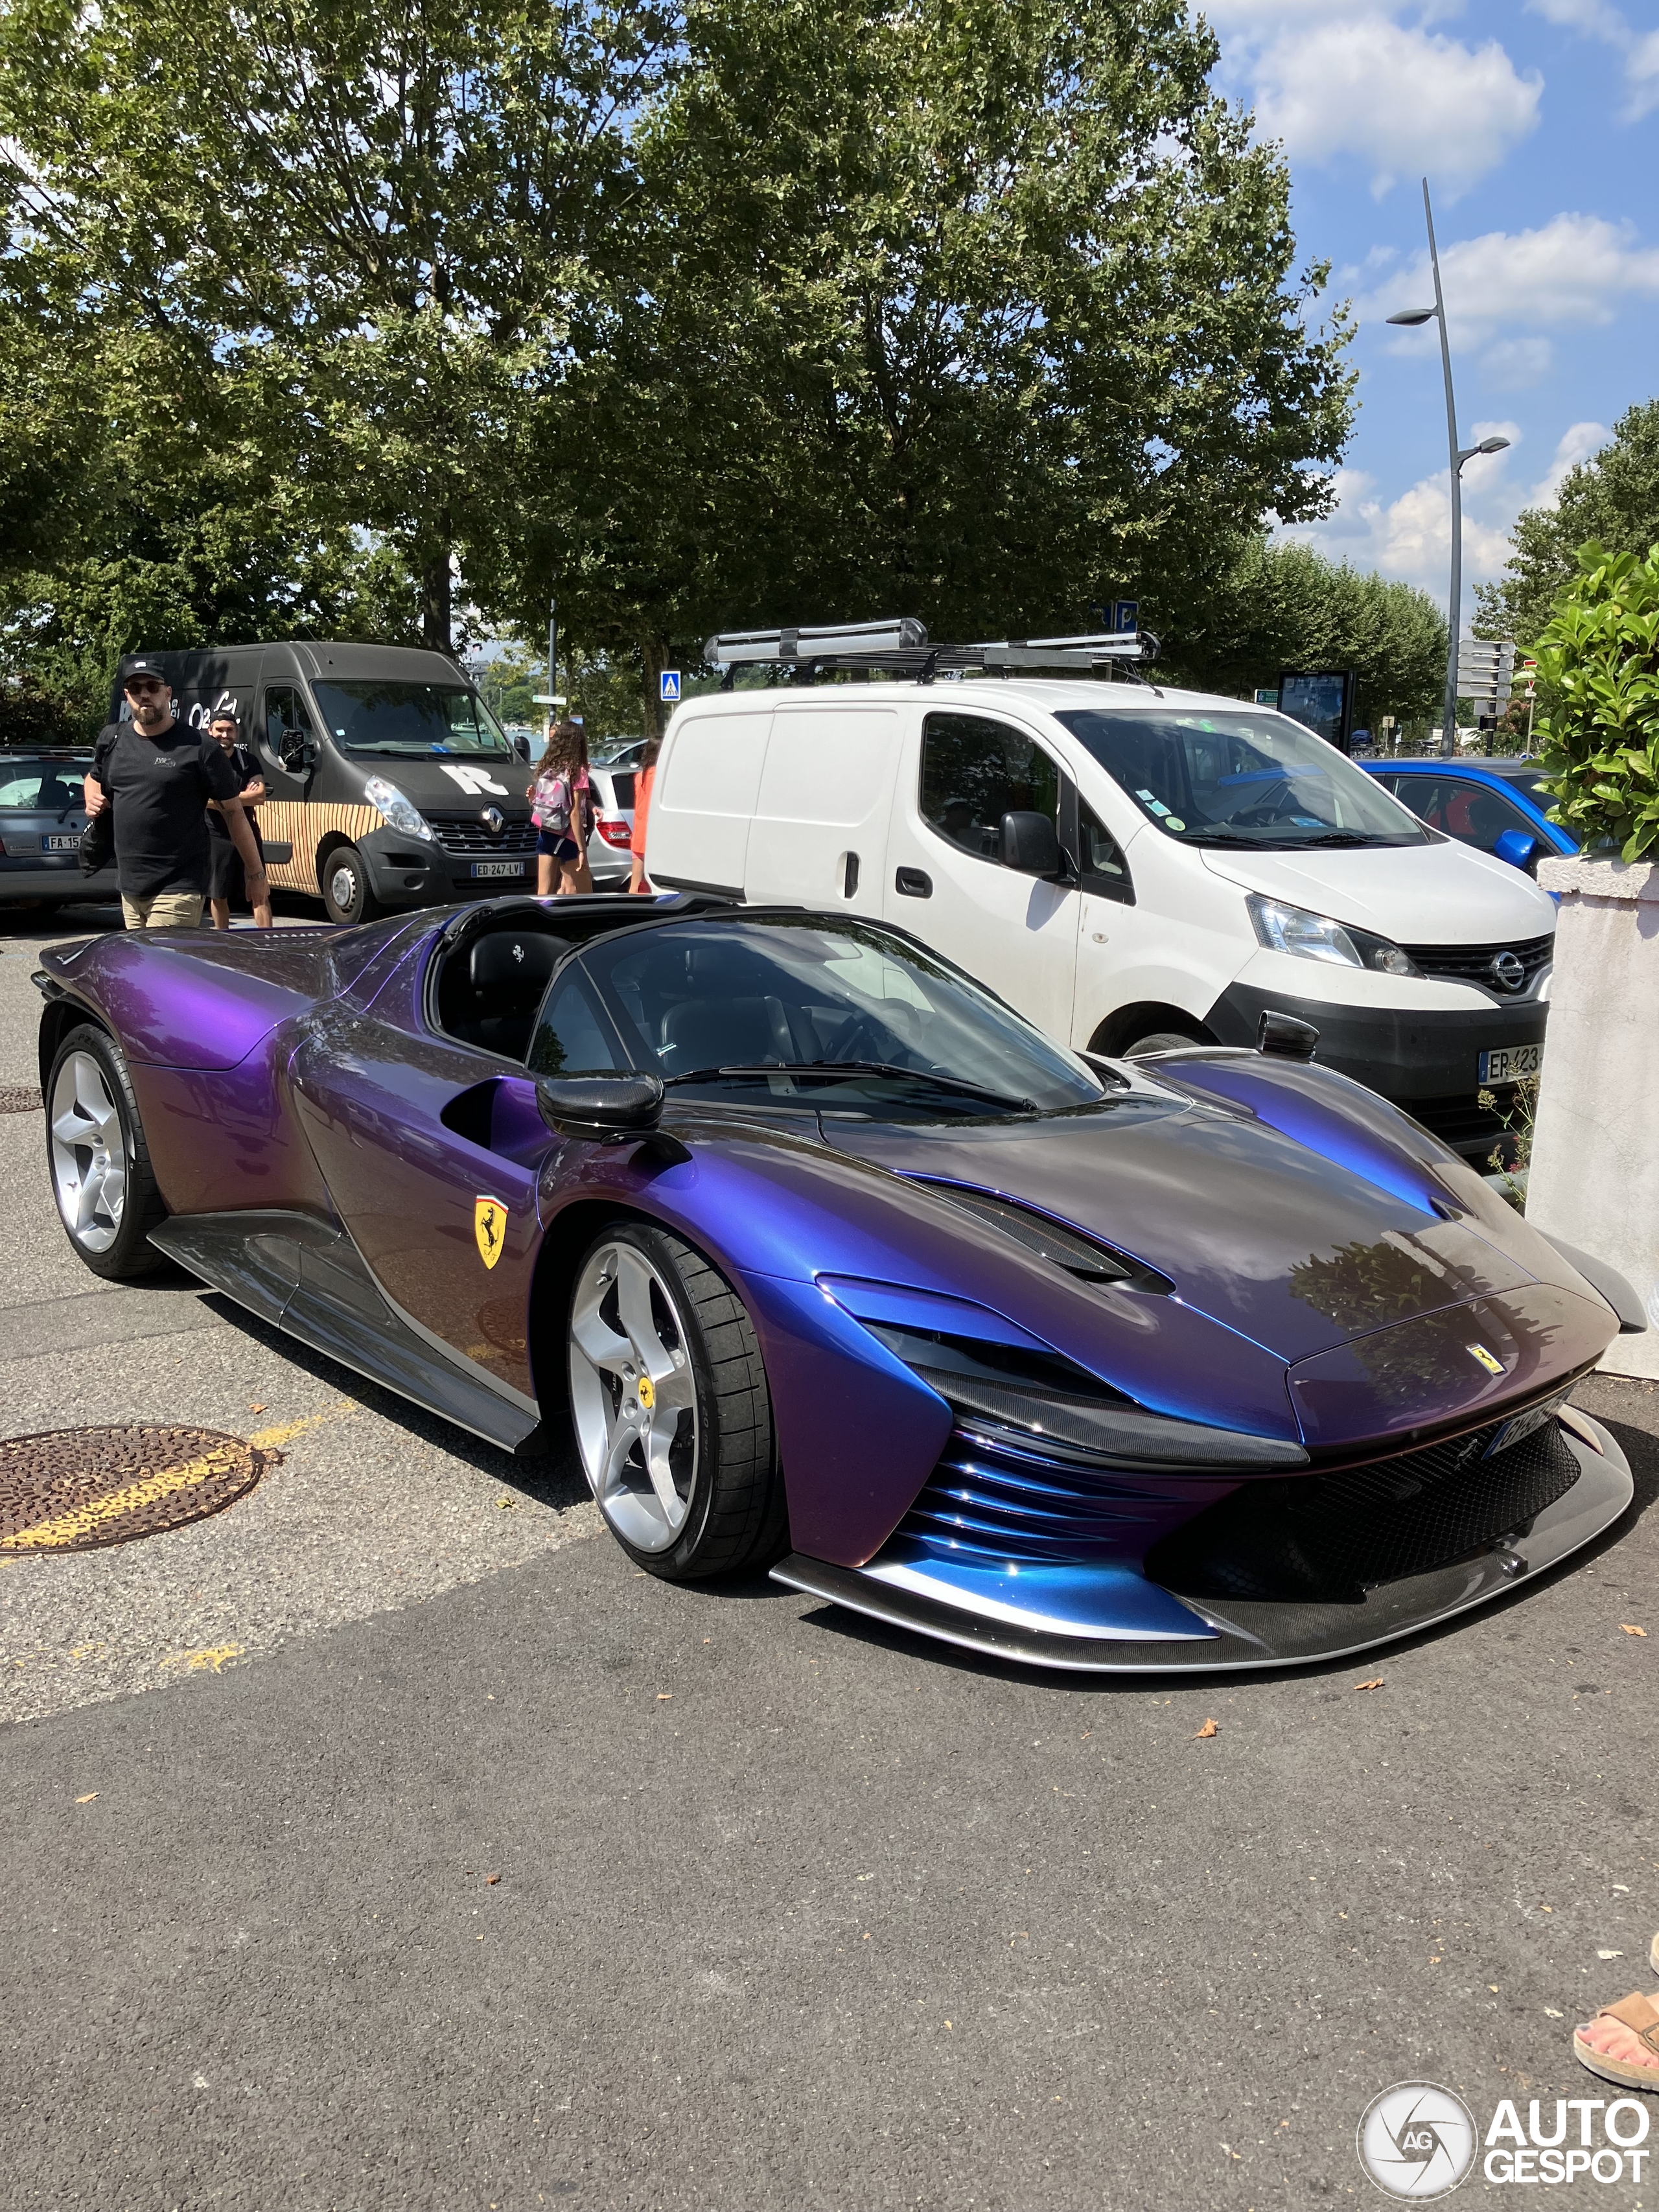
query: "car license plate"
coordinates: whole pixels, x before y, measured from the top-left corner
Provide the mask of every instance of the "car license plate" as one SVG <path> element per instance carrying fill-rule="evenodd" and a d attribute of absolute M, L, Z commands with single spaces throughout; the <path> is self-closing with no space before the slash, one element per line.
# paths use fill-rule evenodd
<path fill-rule="evenodd" d="M 524 872 L 524 862 L 501 860 L 471 863 L 471 874 L 473 878 L 506 878 L 520 877 Z"/>
<path fill-rule="evenodd" d="M 1542 1043 L 1492 1049 L 1480 1054 L 1478 1058 L 1478 1080 L 1481 1085 L 1511 1083 L 1539 1075 L 1541 1067 Z"/>
<path fill-rule="evenodd" d="M 41 841 L 42 849 L 50 853 L 71 852 L 78 850 L 80 843 L 78 835 L 53 835 L 44 836 Z"/>

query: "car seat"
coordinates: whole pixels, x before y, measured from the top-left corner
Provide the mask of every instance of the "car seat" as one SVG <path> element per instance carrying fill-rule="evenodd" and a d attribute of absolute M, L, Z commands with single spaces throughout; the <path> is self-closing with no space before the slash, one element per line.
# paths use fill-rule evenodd
<path fill-rule="evenodd" d="M 545 933 L 502 930 L 482 937 L 471 948 L 468 974 L 471 1003 L 468 1019 L 458 1026 L 471 1041 L 507 1057 L 522 1060 L 527 1049 L 534 1018 L 556 964 L 568 948 L 563 939 Z"/>

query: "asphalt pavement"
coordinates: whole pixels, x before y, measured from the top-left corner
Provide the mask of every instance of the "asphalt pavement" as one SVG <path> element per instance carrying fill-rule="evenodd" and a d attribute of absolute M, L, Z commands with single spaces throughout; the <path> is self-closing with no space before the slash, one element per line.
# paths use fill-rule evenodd
<path fill-rule="evenodd" d="M 1659 1395 L 1646 1384 L 1596 1380 L 1579 1401 L 1613 1426 L 1638 1473 L 1637 1508 L 1591 1552 L 1492 1608 L 1361 1662 L 1226 1680 L 1063 1679 L 988 1664 L 882 1630 L 763 1582 L 673 1589 L 642 1575 L 600 1534 L 568 1456 L 526 1469 L 373 1389 L 175 1277 L 115 1291 L 84 1273 L 61 1234 L 46 1185 L 40 1115 L 0 1115 L 0 1380 L 5 1435 L 115 1420 L 188 1421 L 270 1439 L 283 1456 L 246 1498 L 207 1522 L 128 1546 L 0 1564 L 0 1847 L 8 1871 L 0 2201 L 9 2208 L 505 2212 L 544 2204 L 744 2212 L 792 2208 L 1258 2208 L 1370 2200 L 1354 2133 L 1368 2100 L 1401 2079 L 1457 2089 L 1485 2126 L 1498 2101 L 1594 2096 L 1567 2048 L 1571 2020 L 1639 1984 L 1659 1913 Z M 53 927 L 0 924 L 0 1087 L 33 1079 L 33 954 Z M 1659 2186 L 1583 2178 L 1551 2191 L 1552 2203 L 1654 2206 Z M 1462 2201 L 1504 2193 L 1475 2173 Z"/>

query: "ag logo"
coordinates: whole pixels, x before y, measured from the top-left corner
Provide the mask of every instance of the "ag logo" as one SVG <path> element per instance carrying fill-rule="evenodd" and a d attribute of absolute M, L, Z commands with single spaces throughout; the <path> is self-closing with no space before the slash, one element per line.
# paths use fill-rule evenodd
<path fill-rule="evenodd" d="M 501 1200 L 480 1195 L 475 1201 L 475 1237 L 480 1255 L 487 1268 L 493 1268 L 501 1255 L 508 1210 Z"/>
<path fill-rule="evenodd" d="M 1383 2191 L 1403 2201 L 1427 2201 L 1449 2194 L 1466 2179 L 1474 2162 L 1480 2141 L 1472 2113 L 1458 2096 L 1437 2085 L 1419 2082 L 1395 2085 L 1373 2100 L 1362 2118 L 1358 2132 L 1358 2156 L 1367 2176 Z"/>

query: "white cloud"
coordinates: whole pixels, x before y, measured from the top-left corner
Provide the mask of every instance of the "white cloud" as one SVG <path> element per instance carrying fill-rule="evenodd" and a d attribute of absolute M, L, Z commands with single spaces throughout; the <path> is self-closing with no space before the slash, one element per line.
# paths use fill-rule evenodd
<path fill-rule="evenodd" d="M 1659 30 L 1638 33 L 1609 0 L 1528 0 L 1529 10 L 1555 24 L 1577 30 L 1607 45 L 1624 57 L 1627 96 L 1621 119 L 1628 121 L 1640 120 L 1659 105 Z"/>
<path fill-rule="evenodd" d="M 1224 1 L 1221 8 L 1206 9 L 1236 33 L 1231 62 L 1251 86 L 1259 125 L 1265 135 L 1282 139 L 1291 156 L 1316 163 L 1352 155 L 1370 166 L 1374 191 L 1385 192 L 1399 177 L 1427 170 L 1450 198 L 1500 162 L 1536 126 L 1543 80 L 1518 75 L 1502 44 L 1492 40 L 1477 47 L 1395 20 L 1373 0 L 1364 7 L 1342 0 Z"/>
<path fill-rule="evenodd" d="M 1552 365 L 1548 342 L 1534 334 L 1540 329 L 1600 327 L 1612 321 L 1622 301 L 1632 297 L 1659 297 L 1659 249 L 1641 245 L 1632 226 L 1583 214 L 1562 213 L 1538 229 L 1515 234 L 1496 233 L 1450 244 L 1441 253 L 1442 278 L 1454 349 L 1475 351 L 1497 383 L 1513 390 L 1540 380 Z M 1390 313 L 1432 301 L 1432 283 L 1425 252 L 1356 305 L 1361 322 L 1382 322 Z M 1390 333 L 1391 349 L 1405 354 L 1438 344 L 1431 324 L 1417 331 Z"/>
<path fill-rule="evenodd" d="M 1363 471 L 1344 469 L 1336 473 L 1336 511 L 1323 522 L 1296 526 L 1283 534 L 1313 545 L 1329 557 L 1418 586 L 1445 606 L 1449 582 L 1450 538 L 1449 470 L 1425 477 L 1390 501 L 1377 495 L 1375 478 Z M 1471 442 L 1493 434 L 1510 439 L 1510 451 L 1468 462 L 1463 475 L 1462 557 L 1465 623 L 1472 611 L 1474 586 L 1498 576 L 1509 561 L 1512 524 L 1522 507 L 1553 506 L 1567 471 L 1601 447 L 1610 433 L 1593 421 L 1576 423 L 1563 434 L 1545 473 L 1528 488 L 1518 481 L 1511 463 L 1523 434 L 1513 422 L 1481 422 L 1470 426 Z"/>

